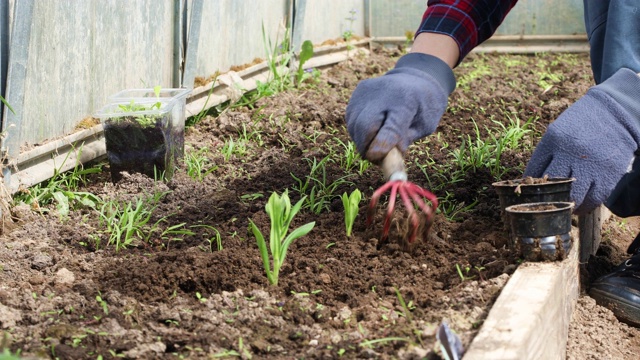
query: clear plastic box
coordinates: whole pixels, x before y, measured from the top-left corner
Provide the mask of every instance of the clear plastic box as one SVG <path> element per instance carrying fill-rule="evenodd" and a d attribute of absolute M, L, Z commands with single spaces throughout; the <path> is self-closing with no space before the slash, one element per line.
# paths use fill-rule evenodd
<path fill-rule="evenodd" d="M 182 151 L 184 147 L 184 127 L 180 128 L 174 127 L 173 119 L 176 102 L 169 99 L 159 99 L 142 98 L 137 100 L 123 100 L 109 103 L 94 114 L 103 123 L 106 148 L 113 182 L 118 182 L 122 178 L 121 171 L 142 173 L 153 178 L 162 175 L 167 180 L 171 179 L 178 159 L 182 157 Z"/>
<path fill-rule="evenodd" d="M 174 102 L 172 120 L 172 127 L 176 128 L 176 131 L 184 131 L 186 116 L 186 99 L 191 92 L 191 89 L 179 88 L 161 88 L 157 96 L 153 88 L 142 88 L 140 89 L 131 89 L 123 90 L 109 97 L 109 102 L 135 101 L 156 100 Z M 184 152 L 184 148 L 179 149 L 182 157 Z"/>

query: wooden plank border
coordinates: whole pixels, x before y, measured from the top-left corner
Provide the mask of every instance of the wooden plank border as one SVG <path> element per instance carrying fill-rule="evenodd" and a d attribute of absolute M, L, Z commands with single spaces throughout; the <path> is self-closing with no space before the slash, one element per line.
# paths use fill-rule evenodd
<path fill-rule="evenodd" d="M 568 330 L 580 289 L 579 274 L 579 257 L 580 251 L 578 229 L 574 227 L 572 233 L 574 244 L 569 256 L 561 262 L 525 263 L 519 266 L 507 283 L 490 311 L 480 330 L 462 360 L 487 360 L 565 359 L 566 353 L 566 345 L 568 337 Z"/>

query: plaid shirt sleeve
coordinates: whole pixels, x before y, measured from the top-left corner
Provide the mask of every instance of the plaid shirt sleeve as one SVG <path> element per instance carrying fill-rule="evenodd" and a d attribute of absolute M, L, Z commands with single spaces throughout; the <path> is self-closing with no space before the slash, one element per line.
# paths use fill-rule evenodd
<path fill-rule="evenodd" d="M 492 36 L 507 14 L 518 0 L 429 0 L 421 23 L 416 35 L 425 32 L 439 33 L 451 36 L 458 44 L 460 51 L 459 62 L 475 47 Z"/>

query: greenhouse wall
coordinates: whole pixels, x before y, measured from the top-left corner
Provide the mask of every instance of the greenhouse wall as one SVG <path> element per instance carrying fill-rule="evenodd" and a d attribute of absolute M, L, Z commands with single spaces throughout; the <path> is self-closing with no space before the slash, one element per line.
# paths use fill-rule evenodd
<path fill-rule="evenodd" d="M 510 12 L 503 23 L 496 31 L 496 35 L 573 35 L 585 33 L 583 14 L 583 0 L 520 0 Z M 404 37 L 407 31 L 414 32 L 418 27 L 423 14 L 426 8 L 426 0 L 397 0 L 393 1 L 381 0 L 371 0 L 371 36 L 378 37 Z"/>
<path fill-rule="evenodd" d="M 78 135 L 78 125 L 106 104 L 108 96 L 124 89 L 160 86 L 193 88 L 195 77 L 208 78 L 215 74 L 228 72 L 233 66 L 248 64 L 267 57 L 266 43 L 279 46 L 289 30 L 294 50 L 306 39 L 317 45 L 334 43 L 348 33 L 353 33 L 355 39 L 365 38 L 364 47 L 368 40 L 383 42 L 386 37 L 404 40 L 406 31 L 415 31 L 426 6 L 425 0 L 350 0 L 338 1 L 316 0 L 38 0 L 9 0 L 0 3 L 0 26 L 2 70 L 1 82 L 7 86 L 2 95 L 8 100 L 14 112 L 5 108 L 2 114 L 2 149 L 12 166 L 4 168 L 5 181 L 23 168 L 15 163 L 27 163 L 37 156 L 44 159 L 65 151 L 57 143 L 72 148 L 81 143 L 82 134 L 72 143 L 66 138 Z M 496 34 L 526 36 L 547 35 L 566 36 L 584 33 L 582 0 L 520 0 Z M 101 127 L 88 134 L 100 145 Z M 37 183 L 42 176 L 30 177 L 29 183 Z M 96 150 L 88 156 L 99 156 L 103 150 Z M 47 144 L 46 151 L 31 151 L 42 147 Z"/>

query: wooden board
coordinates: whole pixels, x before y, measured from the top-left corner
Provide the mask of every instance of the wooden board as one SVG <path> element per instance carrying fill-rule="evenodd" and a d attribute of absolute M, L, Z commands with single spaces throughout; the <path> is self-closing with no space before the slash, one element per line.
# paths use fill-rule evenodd
<path fill-rule="evenodd" d="M 579 258 L 580 250 L 578 238 L 578 228 L 573 228 L 572 233 L 574 241 L 573 247 L 568 257 L 561 262 L 539 263 L 525 263 L 519 266 L 506 284 L 491 310 L 480 331 L 464 355 L 463 360 L 491 360 L 565 359 L 569 324 L 579 293 Z"/>
<path fill-rule="evenodd" d="M 581 264 L 586 265 L 591 255 L 594 255 L 598 249 L 601 241 L 601 234 L 602 224 L 611 216 L 611 212 L 606 207 L 602 206 L 585 215 L 579 216 L 579 232 L 581 248 L 580 249 L 580 255 L 579 259 Z"/>

